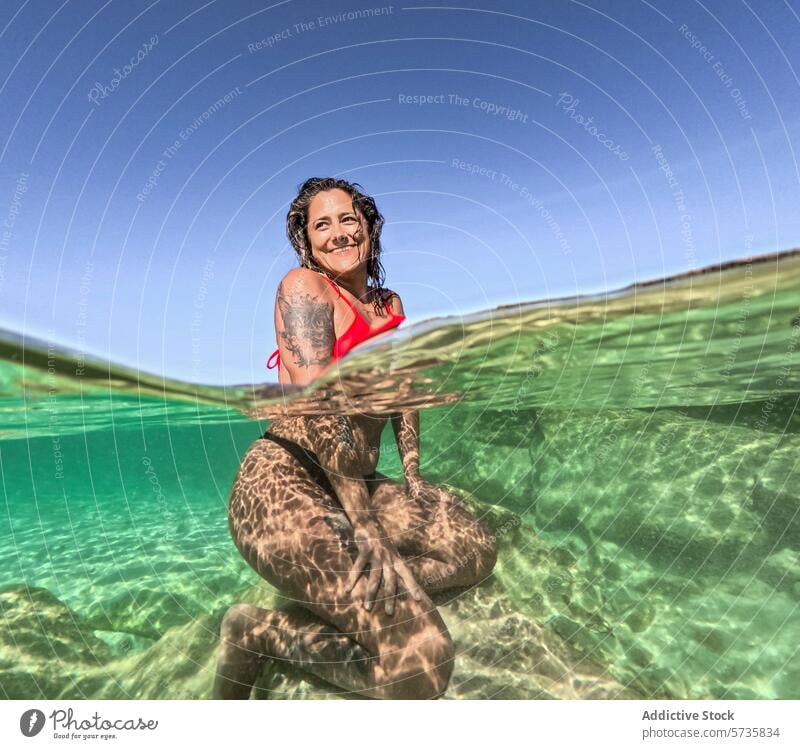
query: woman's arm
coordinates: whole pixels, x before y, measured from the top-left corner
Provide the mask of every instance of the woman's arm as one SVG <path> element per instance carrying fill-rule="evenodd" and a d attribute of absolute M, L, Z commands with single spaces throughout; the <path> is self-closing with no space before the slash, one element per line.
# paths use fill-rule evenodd
<path fill-rule="evenodd" d="M 306 421 L 307 434 L 321 465 L 337 494 L 344 509 L 354 528 L 364 527 L 379 533 L 380 529 L 370 508 L 368 489 L 360 472 L 361 462 L 359 458 L 350 418 L 344 415 L 320 415 L 305 417 Z"/>
<path fill-rule="evenodd" d="M 275 312 L 282 366 L 286 368 L 293 384 L 307 385 L 324 373 L 332 364 L 332 350 L 334 342 L 333 306 L 327 297 L 328 287 L 317 274 L 299 267 L 286 274 L 278 289 Z M 374 525 L 369 513 L 368 490 L 358 470 L 360 465 L 350 419 L 345 416 L 331 415 L 305 416 L 307 435 L 324 471 L 339 495 L 346 513 L 354 527 Z"/>
<path fill-rule="evenodd" d="M 417 410 L 410 409 L 393 414 L 391 419 L 406 482 L 409 486 L 420 480 L 419 466 L 420 452 L 419 437 L 420 433 L 419 414 Z M 392 311 L 396 314 L 405 315 L 404 309 L 401 298 L 396 292 L 390 291 L 388 299 Z"/>
<path fill-rule="evenodd" d="M 410 485 L 420 480 L 419 463 L 420 456 L 419 437 L 420 428 L 419 423 L 419 414 L 417 410 L 406 410 L 392 415 L 391 419 L 406 482 Z"/>
<path fill-rule="evenodd" d="M 364 607 L 369 611 L 378 598 L 378 593 L 383 581 L 386 614 L 394 613 L 394 599 L 399 578 L 409 593 L 417 600 L 422 600 L 422 589 L 373 514 L 366 485 L 360 473 L 360 463 L 349 417 L 340 415 L 307 416 L 309 438 L 316 449 L 318 457 L 354 530 L 354 538 L 360 551 L 346 581 L 346 590 L 352 591 L 367 566 L 370 570 L 364 596 Z"/>
<path fill-rule="evenodd" d="M 335 339 L 333 317 L 333 306 L 328 297 L 328 287 L 316 273 L 302 267 L 290 271 L 280 283 L 276 297 L 275 320 L 281 355 L 281 366 L 286 368 L 293 384 L 305 385 L 311 383 L 332 365 L 332 350 Z M 341 498 L 344 509 L 354 527 L 370 525 L 368 492 L 362 476 L 358 473 L 359 462 L 350 419 L 344 416 L 320 415 L 305 417 L 307 435 L 323 469 Z"/>
<path fill-rule="evenodd" d="M 292 384 L 306 385 L 318 378 L 333 364 L 332 351 L 335 339 L 333 316 L 334 309 L 329 297 L 328 288 L 319 275 L 305 268 L 296 268 L 288 272 L 278 287 L 275 305 L 275 325 L 280 355 L 281 365 L 288 373 Z"/>

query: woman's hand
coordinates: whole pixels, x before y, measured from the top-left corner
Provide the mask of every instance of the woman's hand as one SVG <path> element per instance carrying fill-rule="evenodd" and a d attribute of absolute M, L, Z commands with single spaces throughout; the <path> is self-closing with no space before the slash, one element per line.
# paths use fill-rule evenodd
<path fill-rule="evenodd" d="M 370 526 L 364 526 L 355 528 L 355 540 L 359 547 L 359 554 L 347 579 L 346 588 L 350 593 L 369 562 L 370 568 L 364 605 L 367 610 L 372 609 L 383 579 L 383 592 L 386 613 L 390 615 L 394 614 L 394 599 L 397 592 L 397 581 L 398 575 L 406 590 L 418 601 L 422 599 L 422 591 L 411 571 L 392 544 L 378 532 L 378 529 Z"/>
<path fill-rule="evenodd" d="M 406 487 L 408 495 L 423 507 L 429 507 L 432 505 L 441 504 L 445 507 L 456 506 L 464 508 L 463 504 L 459 498 L 442 487 L 431 483 L 421 477 L 417 474 L 406 478 Z"/>

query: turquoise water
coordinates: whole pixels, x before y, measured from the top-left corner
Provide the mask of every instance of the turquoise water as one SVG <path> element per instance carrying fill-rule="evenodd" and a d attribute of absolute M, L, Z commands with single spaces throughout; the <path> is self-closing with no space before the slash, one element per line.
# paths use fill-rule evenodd
<path fill-rule="evenodd" d="M 0 473 L 4 501 L 0 521 L 0 600 L 4 623 L 0 645 L 0 693 L 9 698 L 63 697 L 209 698 L 219 620 L 228 606 L 244 599 L 274 606 L 276 595 L 245 563 L 230 540 L 226 516 L 228 492 L 243 453 L 276 414 L 421 408 L 423 476 L 461 492 L 497 533 L 501 555 L 493 579 L 473 590 L 444 594 L 439 602 L 458 649 L 448 697 L 545 697 L 800 698 L 800 495 L 797 478 L 800 437 L 800 255 L 787 253 L 605 295 L 508 306 L 464 317 L 426 321 L 364 346 L 309 392 L 282 392 L 274 386 L 205 387 L 149 376 L 62 349 L 54 342 L 21 341 L 10 332 L 0 333 Z M 261 678 L 261 697 L 329 697 L 333 690 L 277 663 Z M 387 428 L 379 470 L 399 479 L 397 451 Z"/>

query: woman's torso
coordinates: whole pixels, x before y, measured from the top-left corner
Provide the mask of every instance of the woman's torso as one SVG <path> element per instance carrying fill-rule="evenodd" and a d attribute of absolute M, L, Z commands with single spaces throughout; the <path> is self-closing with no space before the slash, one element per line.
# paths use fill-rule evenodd
<path fill-rule="evenodd" d="M 360 462 L 359 471 L 363 477 L 376 472 L 379 456 L 381 435 L 389 416 L 360 414 L 347 416 L 351 423 L 354 439 L 356 453 L 359 457 Z M 308 420 L 314 416 L 291 416 L 276 419 L 269 423 L 269 431 L 278 436 L 291 440 L 313 452 L 316 448 L 308 434 Z"/>
<path fill-rule="evenodd" d="M 385 303 L 379 306 L 371 302 L 365 305 L 355 299 L 347 300 L 332 281 L 326 277 L 331 286 L 332 302 L 334 306 L 334 331 L 338 342 L 342 336 L 353 331 L 356 322 L 362 328 L 364 323 L 371 328 L 380 330 L 392 313 L 383 293 L 381 297 Z M 361 458 L 361 468 L 364 476 L 375 472 L 379 460 L 380 438 L 389 417 L 383 415 L 369 414 L 349 415 L 351 423 L 357 451 Z M 270 422 L 269 431 L 275 434 L 292 440 L 313 451 L 314 449 L 308 434 L 306 417 L 284 417 Z M 278 372 L 280 382 L 286 384 L 292 383 L 284 366 L 280 366 Z M 369 335 L 370 339 L 386 334 L 388 330 Z M 395 316 L 395 325 L 405 317 Z M 363 322 L 356 320 L 354 315 L 360 315 Z"/>
<path fill-rule="evenodd" d="M 345 295 L 337 284 L 325 275 L 320 273 L 333 291 L 332 301 L 334 312 L 334 341 L 330 355 L 334 361 L 344 356 L 353 348 L 367 340 L 381 336 L 396 327 L 405 320 L 405 316 L 395 311 L 390 304 L 389 299 L 395 296 L 393 292 L 383 289 L 378 290 L 372 289 L 371 303 L 362 303 L 349 294 Z M 267 361 L 267 369 L 278 368 L 278 379 L 281 384 L 293 384 L 289 372 L 281 365 L 280 349 L 276 349 Z M 276 330 L 276 334 L 280 337 L 280 330 Z"/>

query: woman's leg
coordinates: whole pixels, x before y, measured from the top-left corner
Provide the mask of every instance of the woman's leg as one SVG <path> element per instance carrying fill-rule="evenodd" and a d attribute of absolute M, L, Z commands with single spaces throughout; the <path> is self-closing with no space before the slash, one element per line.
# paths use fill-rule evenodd
<path fill-rule="evenodd" d="M 402 554 L 418 581 L 428 593 L 478 583 L 490 575 L 496 561 L 496 540 L 490 529 L 473 515 L 458 496 L 440 487 L 423 495 L 418 502 L 409 496 L 405 485 L 391 480 L 382 474 L 376 473 L 374 478 L 367 480 L 372 504 L 387 535 Z"/>
<path fill-rule="evenodd" d="M 305 610 L 271 611 L 243 604 L 232 607 L 226 615 L 221 630 L 221 645 L 214 691 L 216 697 L 246 698 L 266 657 L 286 660 L 348 691 L 376 698 L 435 698 L 445 691 L 453 666 L 454 646 L 442 618 L 426 594 L 420 602 L 406 595 L 397 597 L 394 615 L 387 615 L 382 604 L 363 609 L 367 580 L 362 576 L 351 593 L 345 590 L 346 579 L 358 553 L 351 526 L 342 509 L 293 456 L 271 441 L 258 440 L 246 454 L 232 490 L 229 518 L 233 538 L 241 553 L 260 575 Z"/>
<path fill-rule="evenodd" d="M 251 604 L 240 603 L 233 606 L 227 611 L 220 629 L 220 648 L 214 686 L 214 699 L 248 699 L 253 686 L 266 659 L 270 657 L 309 671 L 319 678 L 354 692 L 367 690 L 371 683 L 369 660 L 372 656 L 357 640 L 341 632 L 296 603 L 282 610 L 264 609 Z"/>

